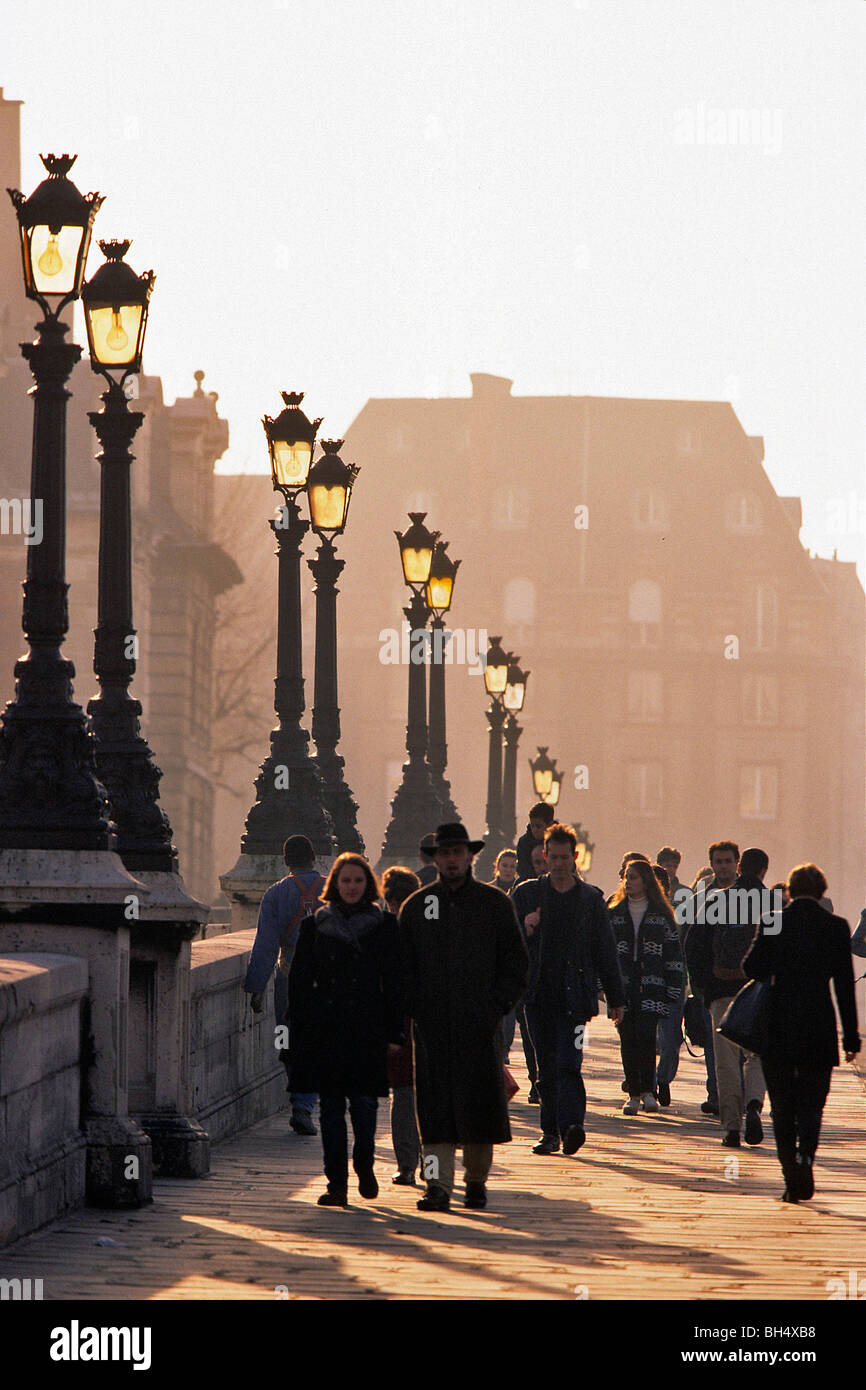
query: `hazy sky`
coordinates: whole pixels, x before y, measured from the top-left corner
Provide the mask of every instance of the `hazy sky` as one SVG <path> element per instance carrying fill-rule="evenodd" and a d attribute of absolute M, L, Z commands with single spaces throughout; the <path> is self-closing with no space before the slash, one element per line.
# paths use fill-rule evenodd
<path fill-rule="evenodd" d="M 279 409 L 279 389 L 305 389 L 310 415 L 325 415 L 324 435 L 341 433 L 369 396 L 466 395 L 470 370 L 512 376 L 515 394 L 588 394 L 731 400 L 749 433 L 765 435 L 767 472 L 779 491 L 804 497 L 804 543 L 851 560 L 864 552 L 864 204 L 866 4 L 858 0 L 426 0 L 183 0 L 179 3 L 1 0 L 0 82 L 8 98 L 22 98 L 23 188 L 29 192 L 41 176 L 37 151 L 78 152 L 75 182 L 108 195 L 96 224 L 98 236 L 132 236 L 131 264 L 156 270 L 145 367 L 162 376 L 168 398 L 190 393 L 193 369 L 202 367 L 232 430 L 228 467 L 266 470 L 261 414 Z"/>

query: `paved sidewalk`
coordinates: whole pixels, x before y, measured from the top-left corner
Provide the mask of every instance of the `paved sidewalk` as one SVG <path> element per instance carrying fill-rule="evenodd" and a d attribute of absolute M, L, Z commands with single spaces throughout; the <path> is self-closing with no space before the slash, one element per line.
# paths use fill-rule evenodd
<path fill-rule="evenodd" d="M 323 1186 L 320 1141 L 292 1135 L 285 1112 L 214 1148 L 210 1177 L 201 1181 L 156 1180 L 154 1205 L 130 1214 L 86 1209 L 0 1253 L 0 1278 L 43 1278 L 45 1299 L 567 1299 L 828 1299 L 828 1281 L 866 1274 L 863 1208 L 864 1093 L 862 1080 L 848 1065 L 835 1070 L 816 1167 L 816 1197 L 795 1207 L 779 1202 L 782 1183 L 767 1116 L 765 1142 L 757 1148 L 723 1149 L 717 1121 L 699 1117 L 704 1068 L 684 1051 L 669 1112 L 622 1117 L 619 1055 L 614 1030 L 605 1018 L 591 1024 L 585 1068 L 589 1098 L 586 1146 L 573 1158 L 533 1156 L 539 1109 L 526 1105 L 526 1075 L 511 1051 L 521 1090 L 511 1106 L 515 1142 L 496 1149 L 487 1211 L 466 1212 L 460 1196 L 452 1213 L 439 1216 L 416 1211 L 418 1191 L 390 1185 L 394 1165 L 384 1104 L 380 1109 L 377 1167 L 380 1198 L 364 1203 L 353 1188 L 348 1211 L 315 1206 Z"/>

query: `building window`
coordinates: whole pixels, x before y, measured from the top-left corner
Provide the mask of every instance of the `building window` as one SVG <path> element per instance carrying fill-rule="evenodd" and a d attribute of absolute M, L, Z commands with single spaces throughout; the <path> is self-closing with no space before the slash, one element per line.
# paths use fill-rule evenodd
<path fill-rule="evenodd" d="M 494 492 L 493 525 L 505 529 L 525 529 L 529 523 L 529 489 L 525 487 L 500 487 Z"/>
<path fill-rule="evenodd" d="M 628 764 L 626 782 L 627 810 L 631 815 L 658 815 L 662 808 L 662 764 L 657 762 Z"/>
<path fill-rule="evenodd" d="M 655 581 L 639 580 L 630 587 L 628 599 L 628 616 L 631 627 L 631 637 L 632 645 L 645 646 L 657 646 L 661 639 L 662 597 L 661 588 Z"/>
<path fill-rule="evenodd" d="M 678 431 L 676 439 L 676 449 L 678 454 L 686 456 L 698 456 L 701 451 L 700 435 L 698 430 L 682 428 Z"/>
<path fill-rule="evenodd" d="M 659 722 L 663 716 L 663 692 L 662 673 L 658 671 L 638 671 L 628 672 L 628 714 L 630 719 L 642 722 Z"/>
<path fill-rule="evenodd" d="M 670 525 L 670 508 L 669 499 L 663 494 L 655 490 L 645 489 L 637 492 L 634 498 L 634 524 L 636 529 L 649 530 L 660 530 Z"/>
<path fill-rule="evenodd" d="M 743 677 L 743 722 L 747 724 L 774 725 L 778 723 L 779 713 L 779 696 L 778 679 L 775 675 L 748 674 Z"/>
<path fill-rule="evenodd" d="M 753 535 L 760 534 L 762 530 L 762 519 L 760 506 L 754 496 L 748 493 L 738 492 L 728 497 L 726 501 L 726 528 L 730 534 Z"/>
<path fill-rule="evenodd" d="M 518 578 L 509 581 L 505 587 L 503 609 L 503 620 L 506 627 L 519 626 L 533 624 L 536 619 L 536 585 L 528 579 Z"/>
<path fill-rule="evenodd" d="M 749 765 L 741 768 L 740 777 L 740 815 L 742 819 L 775 819 L 777 815 L 778 783 L 778 769 L 772 765 Z"/>
<path fill-rule="evenodd" d="M 775 650 L 778 640 L 778 597 L 776 589 L 769 585 L 759 585 L 756 592 L 755 610 L 756 646 L 758 650 Z"/>

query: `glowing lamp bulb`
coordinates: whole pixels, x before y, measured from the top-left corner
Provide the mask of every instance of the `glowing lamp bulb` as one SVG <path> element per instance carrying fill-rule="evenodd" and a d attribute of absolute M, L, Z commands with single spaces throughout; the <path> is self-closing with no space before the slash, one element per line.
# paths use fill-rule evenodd
<path fill-rule="evenodd" d="M 128 336 L 123 327 L 122 318 L 120 311 L 112 311 L 112 326 L 106 337 L 106 345 L 114 351 L 121 351 L 127 347 L 129 343 Z"/>
<path fill-rule="evenodd" d="M 51 234 L 45 248 L 37 262 L 38 269 L 43 276 L 52 277 L 60 273 L 64 267 L 63 260 L 58 247 L 56 235 Z"/>

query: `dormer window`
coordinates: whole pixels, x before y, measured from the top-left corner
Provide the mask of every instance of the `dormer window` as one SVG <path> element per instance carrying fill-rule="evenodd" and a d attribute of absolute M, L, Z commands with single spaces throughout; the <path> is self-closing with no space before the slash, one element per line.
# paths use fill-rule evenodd
<path fill-rule="evenodd" d="M 743 535 L 756 535 L 762 531 L 762 519 L 760 506 L 752 494 L 738 491 L 727 498 L 725 508 L 726 527 L 729 533 Z"/>

